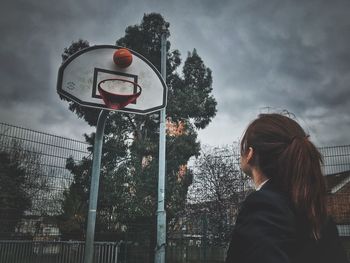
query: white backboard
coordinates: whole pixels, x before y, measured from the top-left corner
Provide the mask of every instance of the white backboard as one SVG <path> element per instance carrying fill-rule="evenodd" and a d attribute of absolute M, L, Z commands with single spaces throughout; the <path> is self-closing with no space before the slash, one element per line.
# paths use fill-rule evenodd
<path fill-rule="evenodd" d="M 145 114 L 157 111 L 166 107 L 167 93 L 167 87 L 161 75 L 153 65 L 149 61 L 139 54 L 129 49 L 133 56 L 132 64 L 126 68 L 118 67 L 113 61 L 113 55 L 115 51 L 121 47 L 109 45 L 103 45 L 99 46 L 94 46 L 81 50 L 70 57 L 63 63 L 59 69 L 57 85 L 57 92 L 63 96 L 84 106 L 111 110 L 104 103 L 99 93 L 97 85 L 101 80 L 116 78 L 134 82 L 141 86 L 142 92 L 135 102 L 131 103 L 124 108 L 117 110 L 119 111 L 140 114 Z M 138 91 L 136 85 L 134 91 Z"/>

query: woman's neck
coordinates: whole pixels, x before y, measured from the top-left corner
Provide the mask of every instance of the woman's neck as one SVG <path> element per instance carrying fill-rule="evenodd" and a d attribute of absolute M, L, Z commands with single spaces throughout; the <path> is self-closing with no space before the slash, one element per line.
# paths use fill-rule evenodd
<path fill-rule="evenodd" d="M 255 187 L 256 188 L 257 188 L 268 179 L 262 172 L 261 170 L 255 167 L 252 170 L 252 177 Z"/>

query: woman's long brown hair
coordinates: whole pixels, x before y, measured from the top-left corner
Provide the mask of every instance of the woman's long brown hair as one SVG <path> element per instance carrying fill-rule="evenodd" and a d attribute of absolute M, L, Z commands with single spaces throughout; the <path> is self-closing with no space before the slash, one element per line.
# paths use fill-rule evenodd
<path fill-rule="evenodd" d="M 304 216 L 308 223 L 310 228 L 310 233 L 315 239 L 319 239 L 321 235 L 321 227 L 326 217 L 326 209 L 325 202 L 326 190 L 325 181 L 321 171 L 322 156 L 313 144 L 309 140 L 308 136 L 297 122 L 286 116 L 278 114 L 262 114 L 249 125 L 241 141 L 241 156 L 245 155 L 249 147 L 253 147 L 255 154 L 253 160 L 253 164 L 258 166 L 264 175 L 272 180 L 280 189 L 288 194 L 295 207 L 297 213 Z"/>

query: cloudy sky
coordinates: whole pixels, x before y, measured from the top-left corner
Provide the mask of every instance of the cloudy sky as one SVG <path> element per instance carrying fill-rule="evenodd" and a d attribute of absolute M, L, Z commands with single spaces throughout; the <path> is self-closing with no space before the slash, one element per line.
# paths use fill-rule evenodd
<path fill-rule="evenodd" d="M 56 92 L 56 79 L 63 49 L 79 38 L 88 40 L 91 45 L 112 44 L 123 35 L 126 26 L 140 23 L 144 13 L 160 12 L 170 24 L 172 49 L 179 49 L 184 60 L 188 52 L 196 48 L 206 65 L 212 69 L 214 95 L 218 102 L 218 113 L 212 123 L 198 135 L 202 143 L 212 145 L 230 144 L 238 139 L 246 126 L 257 114 L 270 108 L 274 110 L 286 109 L 293 112 L 318 146 L 350 144 L 350 83 L 350 1 L 294 0 L 220 0 L 164 1 L 76 0 L 3 0 L 0 12 L 1 43 L 0 48 L 0 121 L 73 138 L 82 139 L 82 134 L 94 130 L 68 110 L 67 103 L 60 100 Z"/>

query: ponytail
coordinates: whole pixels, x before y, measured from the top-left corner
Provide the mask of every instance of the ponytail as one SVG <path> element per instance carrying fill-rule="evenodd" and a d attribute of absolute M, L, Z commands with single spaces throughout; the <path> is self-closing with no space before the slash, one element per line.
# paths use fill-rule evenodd
<path fill-rule="evenodd" d="M 309 223 L 313 237 L 318 240 L 321 236 L 321 227 L 326 216 L 325 196 L 326 188 L 320 165 L 323 163 L 322 156 L 313 144 L 308 140 L 308 136 L 304 137 L 296 137 L 292 138 L 290 145 L 286 147 L 285 151 L 283 152 L 278 161 L 279 165 L 279 174 L 283 174 L 283 183 L 289 191 L 290 197 L 298 213 L 304 215 Z"/>
<path fill-rule="evenodd" d="M 249 125 L 242 139 L 241 146 L 241 155 L 246 154 L 249 147 L 253 148 L 257 156 L 258 163 L 255 163 L 266 177 L 270 178 L 281 190 L 287 193 L 298 215 L 306 220 L 311 236 L 318 240 L 321 236 L 321 227 L 326 217 L 326 208 L 325 204 L 326 188 L 321 168 L 322 160 L 322 156 L 315 146 L 309 141 L 308 137 L 298 123 L 290 118 L 279 114 L 261 114 L 258 118 Z"/>

